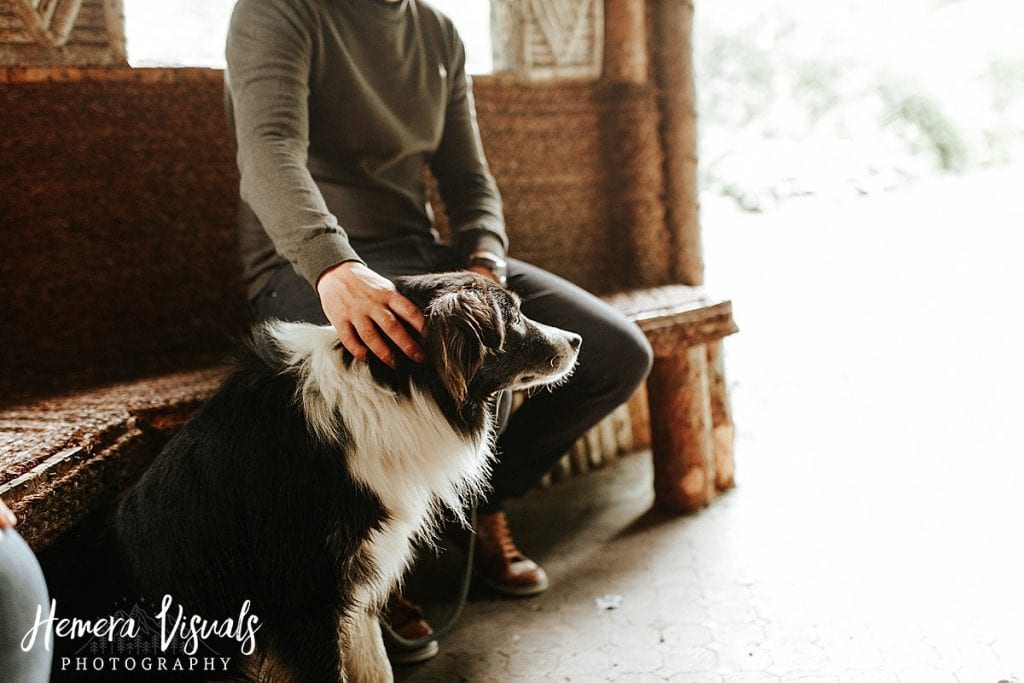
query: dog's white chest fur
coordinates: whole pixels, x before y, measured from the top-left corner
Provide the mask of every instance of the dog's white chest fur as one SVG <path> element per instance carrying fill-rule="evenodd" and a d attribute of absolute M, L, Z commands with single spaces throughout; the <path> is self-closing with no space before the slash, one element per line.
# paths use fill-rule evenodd
<path fill-rule="evenodd" d="M 341 408 L 354 442 L 348 461 L 350 472 L 378 496 L 390 517 L 380 531 L 374 531 L 364 548 L 381 574 L 379 584 L 372 587 L 367 598 L 372 601 L 385 599 L 392 586 L 400 580 L 411 558 L 411 541 L 421 534 L 430 534 L 439 517 L 440 506 L 461 514 L 468 494 L 476 492 L 483 484 L 488 458 L 484 441 L 473 442 L 458 435 L 447 422 L 434 402 L 414 388 L 412 398 L 396 400 L 393 395 L 374 384 L 365 366 L 360 366 L 355 374 L 366 377 L 365 381 L 355 380 L 361 386 L 372 386 L 363 404 Z"/>
<path fill-rule="evenodd" d="M 290 364 L 298 368 L 302 376 L 302 400 L 309 424 L 325 439 L 336 433 L 339 417 L 350 439 L 344 456 L 352 476 L 380 498 L 388 516 L 380 530 L 373 531 L 363 549 L 379 573 L 372 584 L 362 587 L 360 599 L 369 609 L 380 605 L 403 574 L 411 558 L 412 541 L 419 536 L 429 536 L 445 507 L 461 519 L 466 501 L 484 487 L 489 469 L 491 446 L 490 426 L 474 440 L 456 433 L 432 398 L 414 386 L 410 397 L 399 396 L 374 381 L 366 364 L 358 363 L 342 368 L 334 328 L 281 323 L 275 326 L 274 336 L 289 355 Z"/>

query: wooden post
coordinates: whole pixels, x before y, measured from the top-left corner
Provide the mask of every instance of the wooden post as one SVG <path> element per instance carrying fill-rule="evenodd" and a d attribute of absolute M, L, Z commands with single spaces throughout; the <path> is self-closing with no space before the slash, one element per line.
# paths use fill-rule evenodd
<path fill-rule="evenodd" d="M 720 491 L 735 487 L 734 474 L 734 428 L 724 369 L 724 351 L 722 341 L 718 340 L 707 345 L 709 379 L 710 387 L 710 400 L 713 430 L 715 470 L 715 486 Z"/>
<path fill-rule="evenodd" d="M 700 236 L 697 174 L 696 95 L 693 68 L 692 26 L 694 8 L 691 0 L 651 0 L 652 51 L 654 77 L 659 90 L 659 104 L 662 119 L 661 136 L 665 157 L 664 168 L 665 182 L 666 222 L 671 236 L 674 267 L 674 281 L 697 286 L 703 282 L 703 263 Z"/>
<path fill-rule="evenodd" d="M 648 392 L 646 385 L 639 387 L 628 403 L 628 410 L 631 420 L 631 427 L 633 442 L 632 447 L 636 450 L 641 450 L 649 448 L 651 444 Z"/>
<path fill-rule="evenodd" d="M 658 508 L 672 512 L 692 512 L 709 505 L 715 494 L 715 462 L 708 374 L 708 353 L 704 343 L 682 348 L 672 354 L 656 356 L 648 382 L 649 400 L 658 409 L 651 412 L 652 454 L 654 466 L 655 504 Z"/>
<path fill-rule="evenodd" d="M 604 80 L 642 84 L 648 82 L 648 51 L 646 29 L 646 0 L 605 0 L 605 43 L 603 76 Z"/>

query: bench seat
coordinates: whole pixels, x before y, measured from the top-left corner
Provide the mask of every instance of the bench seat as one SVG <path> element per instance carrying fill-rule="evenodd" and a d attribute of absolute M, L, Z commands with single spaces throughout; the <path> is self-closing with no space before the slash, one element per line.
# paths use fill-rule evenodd
<path fill-rule="evenodd" d="M 714 297 L 703 288 L 680 285 L 668 285 L 625 292 L 606 297 L 609 302 L 638 324 L 652 344 L 654 363 L 646 387 L 646 401 L 649 414 L 650 444 L 654 466 L 655 505 L 663 510 L 681 513 L 693 512 L 707 506 L 717 494 L 734 486 L 734 429 L 724 369 L 721 339 L 738 331 L 732 316 L 731 301 Z"/>
<path fill-rule="evenodd" d="M 226 365 L 167 374 L 29 402 L 0 411 L 0 496 L 21 519 L 19 530 L 33 547 L 40 549 L 91 514 L 110 504 L 145 468 L 166 441 L 215 390 L 228 372 Z M 655 490 L 658 507 L 685 513 L 707 505 L 717 492 L 732 486 L 732 431 L 717 341 L 736 331 L 729 301 L 713 298 L 700 288 L 673 285 L 616 294 L 605 298 L 644 329 L 655 350 L 655 363 L 647 387 L 650 418 L 642 414 L 633 417 L 633 438 L 637 446 L 645 445 L 646 438 L 636 436 L 648 428 L 655 469 Z M 580 441 L 608 441 L 607 432 L 622 424 L 621 410 Z"/>
<path fill-rule="evenodd" d="M 225 366 L 180 372 L 75 392 L 64 396 L 35 400 L 0 411 L 0 496 L 19 517 L 18 531 L 37 550 L 49 545 L 55 538 L 105 506 L 139 476 L 166 441 L 213 392 L 227 373 Z"/>

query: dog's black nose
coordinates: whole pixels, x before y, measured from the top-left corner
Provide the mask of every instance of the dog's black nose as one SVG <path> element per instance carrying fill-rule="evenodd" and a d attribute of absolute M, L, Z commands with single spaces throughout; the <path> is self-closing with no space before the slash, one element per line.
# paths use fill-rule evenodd
<path fill-rule="evenodd" d="M 570 335 L 570 344 L 574 350 L 578 350 L 580 348 L 582 341 L 582 336 L 575 334 Z"/>

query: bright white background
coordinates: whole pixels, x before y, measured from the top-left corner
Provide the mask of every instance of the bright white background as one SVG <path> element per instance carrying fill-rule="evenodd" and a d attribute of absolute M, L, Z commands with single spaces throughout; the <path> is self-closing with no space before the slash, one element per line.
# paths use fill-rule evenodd
<path fill-rule="evenodd" d="M 224 39 L 234 0 L 165 0 L 159 3 L 152 0 L 126 0 L 125 6 L 129 59 L 133 66 L 197 66 L 224 67 Z M 491 70 L 489 15 L 489 3 L 484 0 L 434 0 L 433 4 L 454 19 L 466 45 L 470 60 L 469 69 L 474 73 L 482 73 Z"/>

